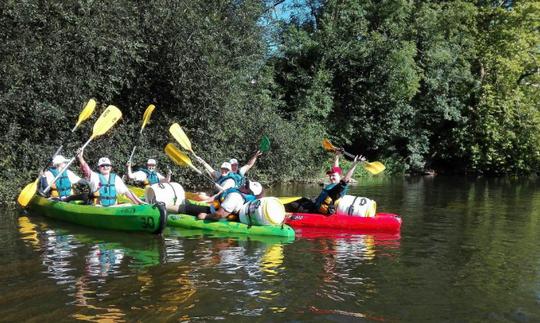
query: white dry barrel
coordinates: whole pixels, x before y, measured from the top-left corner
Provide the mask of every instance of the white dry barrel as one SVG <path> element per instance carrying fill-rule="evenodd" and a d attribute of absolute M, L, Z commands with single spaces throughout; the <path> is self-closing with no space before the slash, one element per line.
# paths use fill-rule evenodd
<path fill-rule="evenodd" d="M 240 222 L 250 225 L 264 226 L 267 225 L 281 225 L 285 218 L 285 209 L 280 200 L 274 197 L 266 197 L 249 202 L 245 204 L 240 211 L 239 216 Z"/>
<path fill-rule="evenodd" d="M 338 200 L 336 211 L 337 214 L 344 215 L 366 217 L 374 217 L 376 213 L 376 202 L 365 197 L 359 197 L 348 195 L 346 195 Z"/>
<path fill-rule="evenodd" d="M 178 183 L 174 182 L 168 183 L 157 183 L 146 187 L 145 192 L 145 201 L 152 204 L 154 203 L 161 202 L 165 204 L 167 211 L 172 212 L 177 212 L 180 205 L 184 203 L 185 199 L 185 192 L 182 186 Z"/>

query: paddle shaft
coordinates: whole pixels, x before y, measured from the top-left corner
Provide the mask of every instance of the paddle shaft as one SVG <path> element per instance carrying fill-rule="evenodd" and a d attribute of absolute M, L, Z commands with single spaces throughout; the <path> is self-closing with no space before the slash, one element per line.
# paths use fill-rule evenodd
<path fill-rule="evenodd" d="M 141 128 L 139 132 L 138 140 L 140 144 L 142 133 L 143 131 L 147 122 L 149 121 L 151 114 L 153 111 L 155 107 L 154 105 L 149 105 L 145 111 L 143 115 L 143 120 Z M 131 154 L 128 160 L 128 163 L 131 164 L 132 160 L 133 157 L 137 146 L 135 145 L 132 150 Z"/>
<path fill-rule="evenodd" d="M 129 165 L 132 161 L 132 159 L 133 157 L 137 146 L 134 146 L 131 153 L 129 158 L 128 161 Z"/>
<path fill-rule="evenodd" d="M 50 190 L 52 186 L 56 181 L 62 174 L 65 170 L 67 170 L 69 166 L 73 163 L 76 157 L 75 156 L 70 159 L 70 160 L 65 166 L 55 177 L 51 183 L 45 188 L 43 192 L 46 193 Z M 93 136 L 89 138 L 89 139 L 81 148 L 81 150 L 85 150 L 83 149 L 92 141 L 94 137 Z"/>
<path fill-rule="evenodd" d="M 354 160 L 354 159 L 356 156 L 352 154 L 347 152 L 342 149 L 341 151 L 345 156 L 349 157 Z M 369 163 L 369 162 L 364 160 L 360 162 L 364 165 L 368 165 Z"/>
<path fill-rule="evenodd" d="M 344 154 L 344 155 L 353 159 L 356 157 L 356 156 L 343 150 L 340 151 Z"/>
<path fill-rule="evenodd" d="M 187 165 L 199 174 L 201 175 L 213 183 L 219 190 L 223 190 L 223 187 L 222 187 L 218 184 L 209 176 L 201 171 L 193 165 L 191 164 L 187 164 Z M 194 156 L 196 156 L 192 151 L 190 152 L 192 152 Z"/>

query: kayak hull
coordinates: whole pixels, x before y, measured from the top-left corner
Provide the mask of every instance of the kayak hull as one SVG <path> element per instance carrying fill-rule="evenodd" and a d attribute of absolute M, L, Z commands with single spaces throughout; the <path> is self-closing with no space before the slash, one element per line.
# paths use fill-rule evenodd
<path fill-rule="evenodd" d="M 285 223 L 294 228 L 310 227 L 313 228 L 322 228 L 348 230 L 349 231 L 353 230 L 365 232 L 399 232 L 402 221 L 398 215 L 389 213 L 377 213 L 375 217 L 364 217 L 344 215 L 336 215 L 326 216 L 321 214 L 299 213 L 290 213 L 286 218 Z"/>
<path fill-rule="evenodd" d="M 183 214 L 169 214 L 167 221 L 167 226 L 172 227 L 179 227 L 189 229 L 196 229 L 208 231 L 231 233 L 235 233 L 258 236 L 277 236 L 286 237 L 294 239 L 295 233 L 293 229 L 288 225 L 274 226 L 249 226 L 243 223 L 224 220 L 217 221 L 205 220 L 198 220 L 195 216 Z"/>
<path fill-rule="evenodd" d="M 161 233 L 166 225 L 167 212 L 161 205 L 137 205 L 110 207 L 102 207 L 57 201 L 51 200 L 37 195 L 29 202 L 29 210 L 36 214 L 40 214 L 47 217 L 94 228 L 101 229 L 125 231 L 133 231 L 157 233 Z"/>

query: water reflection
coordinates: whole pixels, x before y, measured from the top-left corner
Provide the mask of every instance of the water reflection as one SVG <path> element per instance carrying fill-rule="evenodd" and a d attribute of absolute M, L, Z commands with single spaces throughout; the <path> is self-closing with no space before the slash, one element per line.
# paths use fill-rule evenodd
<path fill-rule="evenodd" d="M 357 303 L 363 303 L 378 293 L 378 284 L 375 278 L 376 274 L 371 267 L 380 262 L 385 258 L 390 262 L 396 261 L 400 253 L 401 238 L 399 233 L 392 234 L 386 233 L 363 233 L 356 231 L 333 230 L 312 228 L 298 228 L 297 237 L 305 246 L 302 262 L 313 264 L 314 268 L 309 271 L 310 275 L 317 275 L 318 279 L 313 280 L 315 297 L 311 298 L 328 300 L 323 304 L 306 304 L 310 311 L 318 314 L 345 313 L 328 307 L 332 304 L 339 304 L 353 300 Z M 362 317 L 360 313 L 350 313 L 354 317 Z"/>
<path fill-rule="evenodd" d="M 196 304 L 202 299 L 206 302 L 208 290 L 221 291 L 228 296 L 232 292 L 251 298 L 255 297 L 258 305 L 247 308 L 239 304 L 231 304 L 234 312 L 243 315 L 259 314 L 263 308 L 258 302 L 270 302 L 282 293 L 274 288 L 280 281 L 284 270 L 284 246 L 294 239 L 279 237 L 264 237 L 227 234 L 211 234 L 195 230 L 168 230 L 163 237 L 113 232 L 102 232 L 46 219 L 22 216 L 18 219 L 20 239 L 39 254 L 46 273 L 71 299 L 66 305 L 79 307 L 71 317 L 77 320 L 123 322 L 136 312 L 147 313 L 150 309 L 167 317 L 180 315 L 182 320 L 190 320 L 190 315 L 182 314 L 186 311 L 207 311 Z M 129 307 L 121 301 L 123 295 L 132 295 Z M 274 312 L 285 311 L 285 307 L 273 306 Z"/>
<path fill-rule="evenodd" d="M 36 230 L 36 225 L 31 222 L 29 218 L 25 216 L 22 216 L 18 218 L 19 231 L 21 235 L 21 239 L 28 244 L 35 250 L 39 250 L 40 246 L 40 241 Z"/>
<path fill-rule="evenodd" d="M 107 288 L 108 278 L 126 274 L 122 267 L 128 257 L 128 267 L 142 269 L 159 263 L 159 250 L 154 240 L 146 238 L 142 244 L 139 239 L 144 236 L 103 233 L 93 230 L 88 230 L 67 224 L 40 222 L 36 224 L 29 218 L 22 215 L 19 219 L 19 231 L 23 240 L 41 255 L 45 273 L 67 292 L 72 301 L 65 304 L 81 307 L 72 317 L 77 320 L 96 321 L 123 322 L 126 314 L 119 307 L 114 304 L 103 306 L 103 300 L 111 297 L 112 293 Z"/>

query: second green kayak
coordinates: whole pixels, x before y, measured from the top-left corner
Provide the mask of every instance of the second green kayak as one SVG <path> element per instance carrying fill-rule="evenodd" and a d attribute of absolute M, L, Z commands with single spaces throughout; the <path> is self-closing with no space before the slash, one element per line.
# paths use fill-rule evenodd
<path fill-rule="evenodd" d="M 205 220 L 198 220 L 195 216 L 183 214 L 168 214 L 167 226 L 174 227 L 180 227 L 190 229 L 196 229 L 221 232 L 239 233 L 243 234 L 263 236 L 278 236 L 294 238 L 295 234 L 294 230 L 289 226 L 284 224 L 279 226 L 249 226 L 243 223 L 224 220 L 217 221 Z"/>

